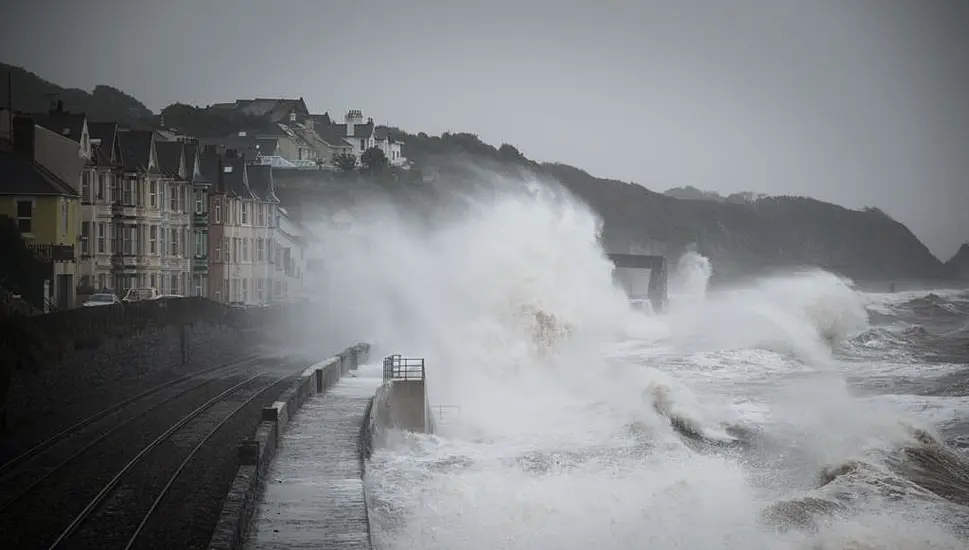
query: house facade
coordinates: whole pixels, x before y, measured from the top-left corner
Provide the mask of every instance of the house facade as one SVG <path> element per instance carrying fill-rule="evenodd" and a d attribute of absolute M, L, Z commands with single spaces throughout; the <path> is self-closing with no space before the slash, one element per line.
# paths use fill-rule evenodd
<path fill-rule="evenodd" d="M 209 262 L 210 280 L 210 298 L 218 301 L 251 305 L 266 304 L 271 301 L 274 213 L 278 205 L 271 177 L 272 167 L 249 162 L 242 158 L 232 149 L 218 160 L 217 182 L 211 194 L 210 205 L 212 213 L 210 217 L 209 248 L 214 251 Z"/>
<path fill-rule="evenodd" d="M 306 298 L 306 289 L 304 283 L 306 272 L 307 261 L 305 244 L 309 236 L 308 232 L 282 207 L 276 209 L 276 218 L 274 236 L 274 247 L 272 293 L 272 301 L 276 303 L 285 303 Z"/>
<path fill-rule="evenodd" d="M 113 290 L 114 284 L 112 257 L 113 251 L 113 227 L 112 194 L 117 179 L 122 175 L 122 165 L 117 123 L 89 123 L 91 154 L 85 165 L 80 188 L 81 230 L 78 272 L 79 278 L 78 289 L 81 294 Z"/>
<path fill-rule="evenodd" d="M 76 183 L 83 165 L 75 145 L 68 137 L 56 134 L 36 124 L 33 118 L 17 116 L 8 123 L 10 140 L 0 142 L 0 214 L 13 220 L 34 255 L 45 267 L 45 276 L 35 297 L 35 305 L 44 309 L 76 307 L 77 250 L 80 206 Z M 64 156 L 58 158 L 52 153 L 57 150 L 64 151 Z"/>

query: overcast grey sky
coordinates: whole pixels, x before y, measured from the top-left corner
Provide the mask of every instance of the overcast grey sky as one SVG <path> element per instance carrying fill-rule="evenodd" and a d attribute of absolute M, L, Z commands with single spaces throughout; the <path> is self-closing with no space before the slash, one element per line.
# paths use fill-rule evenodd
<path fill-rule="evenodd" d="M 766 0 L 631 2 L 402 0 L 391 1 L 287 0 L 126 0 L 7 0 L 1 13 L 0 60 L 25 67 L 60 85 L 87 88 L 103 82 L 127 91 L 156 111 L 175 101 L 204 105 L 251 96 L 303 96 L 311 110 L 341 114 L 349 107 L 412 132 L 468 131 L 491 143 L 511 142 L 533 159 L 571 163 L 596 175 L 637 182 L 657 191 L 685 185 L 727 193 L 744 190 L 807 195 L 852 207 L 876 205 L 906 224 L 944 261 L 969 237 L 969 2 L 863 0 Z"/>

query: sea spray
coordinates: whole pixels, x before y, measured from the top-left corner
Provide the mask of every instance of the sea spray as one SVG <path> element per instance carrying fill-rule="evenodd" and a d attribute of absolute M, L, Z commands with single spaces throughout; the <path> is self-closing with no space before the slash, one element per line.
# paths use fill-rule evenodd
<path fill-rule="evenodd" d="M 857 503 L 830 517 L 811 515 L 805 524 L 780 531 L 764 520 L 775 504 L 815 490 L 821 470 L 862 455 L 872 446 L 889 449 L 905 440 L 896 421 L 852 397 L 833 369 L 832 346 L 866 325 L 858 314 L 858 295 L 838 278 L 820 271 L 756 281 L 743 289 L 706 292 L 709 263 L 697 256 L 685 257 L 671 272 L 670 291 L 687 297 L 665 317 L 635 313 L 611 282 L 611 268 L 598 243 L 599 219 L 557 187 L 495 176 L 487 196 L 469 195 L 460 216 L 418 220 L 388 204 L 359 205 L 347 211 L 353 223 L 319 229 L 327 245 L 326 276 L 319 279 L 327 304 L 309 330 L 336 330 L 375 341 L 377 352 L 426 356 L 433 403 L 456 405 L 460 410 L 437 435 L 413 435 L 404 446 L 376 450 L 365 482 L 377 505 L 372 512 L 377 548 L 746 548 L 838 548 L 872 541 L 878 547 L 911 547 L 911 540 L 933 541 L 938 548 L 962 548 L 932 514 L 906 500 Z M 691 433 L 716 444 L 731 443 L 732 433 L 744 433 L 743 447 L 699 446 L 686 441 Z M 904 527 L 878 529 L 895 513 Z"/>

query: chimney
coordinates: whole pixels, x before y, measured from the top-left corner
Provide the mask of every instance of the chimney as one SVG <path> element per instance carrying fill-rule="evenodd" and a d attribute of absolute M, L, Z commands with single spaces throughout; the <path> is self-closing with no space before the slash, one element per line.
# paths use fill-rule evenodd
<path fill-rule="evenodd" d="M 34 137 L 35 129 L 35 125 L 33 119 L 28 117 L 16 117 L 13 119 L 12 132 L 11 130 L 13 140 L 14 150 L 28 160 L 34 162 L 34 151 L 35 141 Z"/>

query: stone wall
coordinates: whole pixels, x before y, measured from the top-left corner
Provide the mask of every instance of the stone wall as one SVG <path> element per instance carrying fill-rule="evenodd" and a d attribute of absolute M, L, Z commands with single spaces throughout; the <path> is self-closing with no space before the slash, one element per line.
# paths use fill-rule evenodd
<path fill-rule="evenodd" d="M 153 380 L 168 373 L 189 372 L 230 362 L 266 350 L 268 345 L 284 345 L 279 335 L 287 332 L 289 313 L 282 309 L 238 310 L 200 298 L 158 300 L 111 306 L 74 309 L 19 319 L 14 325 L 18 334 L 4 334 L 6 341 L 0 347 L 0 358 L 9 376 L 6 409 L 6 427 L 14 430 L 48 415 L 91 399 L 95 393 L 124 393 L 139 380 Z"/>

